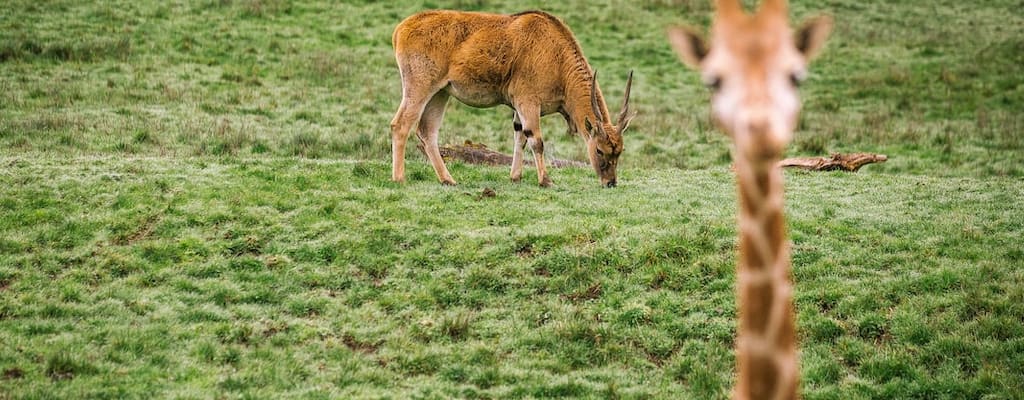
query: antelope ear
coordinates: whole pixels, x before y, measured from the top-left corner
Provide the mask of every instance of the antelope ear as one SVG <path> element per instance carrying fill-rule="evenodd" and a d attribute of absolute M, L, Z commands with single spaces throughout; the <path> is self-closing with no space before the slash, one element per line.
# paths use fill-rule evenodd
<path fill-rule="evenodd" d="M 590 121 L 589 117 L 585 117 L 584 124 L 585 124 L 585 128 L 590 138 L 600 137 L 603 133 L 603 129 L 601 129 L 600 125 L 595 126 Z"/>
<path fill-rule="evenodd" d="M 808 61 L 814 58 L 819 54 L 832 30 L 833 26 L 833 20 L 830 16 L 824 15 L 809 19 L 797 32 L 795 38 L 795 43 L 797 48 L 804 56 Z"/>
<path fill-rule="evenodd" d="M 683 63 L 688 66 L 695 69 L 699 69 L 701 62 L 707 54 L 709 50 L 705 41 L 701 35 L 690 28 L 675 26 L 668 29 L 667 34 L 671 45 Z"/>

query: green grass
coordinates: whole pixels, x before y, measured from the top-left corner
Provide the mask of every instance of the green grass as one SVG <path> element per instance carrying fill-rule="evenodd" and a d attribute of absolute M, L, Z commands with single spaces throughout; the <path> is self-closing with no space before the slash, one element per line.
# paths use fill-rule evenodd
<path fill-rule="evenodd" d="M 678 22 L 706 28 L 710 15 L 710 2 L 691 0 L 588 3 L 570 1 L 561 3 L 464 1 L 390 2 L 295 2 L 284 0 L 208 0 L 169 4 L 158 2 L 34 2 L 18 0 L 0 15 L 0 145 L 13 150 L 79 154 L 290 156 L 371 160 L 386 159 L 390 151 L 388 125 L 400 99 L 400 85 L 390 45 L 391 30 L 402 18 L 418 10 L 437 7 L 511 12 L 541 7 L 564 18 L 576 33 L 590 62 L 601 72 L 602 84 L 613 108 L 619 104 L 628 70 L 636 70 L 633 104 L 640 113 L 627 137 L 623 167 L 700 169 L 728 164 L 727 141 L 708 122 L 708 96 L 695 73 L 681 66 L 667 44 L 664 27 Z M 957 176 L 1024 176 L 1024 22 L 1017 0 L 918 3 L 835 0 L 820 4 L 793 2 L 795 21 L 822 11 L 835 14 L 837 28 L 805 87 L 805 110 L 791 155 L 820 155 L 832 152 L 878 152 L 892 156 L 887 164 L 873 167 L 888 172 Z M 509 153 L 512 141 L 508 110 L 476 110 L 451 101 L 440 140 L 451 144 L 472 140 Z M 562 158 L 584 158 L 580 140 L 565 135 L 564 121 L 556 117 L 543 120 L 550 152 Z"/>
<path fill-rule="evenodd" d="M 228 396 L 363 397 L 593 397 L 662 398 L 680 394 L 701 398 L 726 396 L 733 374 L 735 224 L 731 173 L 727 169 L 631 171 L 616 190 L 598 189 L 589 170 L 556 170 L 559 186 L 550 190 L 508 182 L 505 169 L 453 166 L 466 183 L 456 188 L 439 188 L 425 164 L 411 164 L 413 181 L 402 187 L 388 182 L 389 168 L 382 162 L 111 157 L 64 160 L 4 159 L 0 256 L 0 370 L 19 377 L 0 380 L 0 389 L 14 397 Z M 935 178 L 869 173 L 788 174 L 788 199 L 806 397 L 1009 398 L 1022 392 L 1024 276 L 1020 269 L 1024 185 L 1014 178 Z"/>
<path fill-rule="evenodd" d="M 710 127 L 706 94 L 694 73 L 682 67 L 666 44 L 664 27 L 675 22 L 707 27 L 711 8 L 706 1 L 566 2 L 547 4 L 520 1 L 296 2 L 281 0 L 220 0 L 177 2 L 17 1 L 0 14 L 0 398 L 676 398 L 725 398 L 733 381 L 735 201 L 727 139 Z M 787 211 L 792 243 L 805 399 L 889 398 L 1019 398 L 1024 391 L 1024 222 L 1024 23 L 1018 1 L 998 0 L 975 4 L 833 0 L 823 3 L 793 2 L 797 20 L 824 10 L 836 16 L 837 29 L 804 88 L 805 109 L 790 156 L 862 151 L 888 154 L 891 160 L 854 174 L 787 172 Z M 600 190 L 592 171 L 553 169 L 553 189 L 508 182 L 508 170 L 451 163 L 459 187 L 440 187 L 420 155 L 409 155 L 408 185 L 390 184 L 388 123 L 399 102 L 400 86 L 389 43 L 392 27 L 414 11 L 437 7 L 510 12 L 541 7 L 564 18 L 576 33 L 614 109 L 629 69 L 636 70 L 633 105 L 640 113 L 626 138 L 618 189 Z M 507 109 L 473 109 L 451 102 L 440 141 L 473 140 L 510 153 L 511 132 Z M 543 120 L 550 154 L 582 160 L 583 146 L 555 116 Z"/>

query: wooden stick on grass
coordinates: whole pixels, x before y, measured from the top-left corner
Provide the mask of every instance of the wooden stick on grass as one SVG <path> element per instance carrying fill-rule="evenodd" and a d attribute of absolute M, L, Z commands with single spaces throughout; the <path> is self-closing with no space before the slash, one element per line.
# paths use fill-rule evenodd
<path fill-rule="evenodd" d="M 866 164 L 887 162 L 887 156 L 879 154 L 861 153 L 843 154 L 835 153 L 828 157 L 816 157 L 788 158 L 777 163 L 781 167 L 790 167 L 813 171 L 826 171 L 837 170 L 855 172 Z M 472 164 L 499 166 L 511 166 L 512 156 L 492 150 L 483 144 L 467 141 L 462 144 L 441 146 L 439 151 L 445 160 L 457 160 Z M 553 159 L 549 161 L 549 166 L 558 168 L 569 167 L 588 167 L 587 163 L 579 161 L 569 160 Z M 417 147 L 422 151 L 423 147 L 421 143 Z M 525 160 L 528 164 L 531 160 Z"/>

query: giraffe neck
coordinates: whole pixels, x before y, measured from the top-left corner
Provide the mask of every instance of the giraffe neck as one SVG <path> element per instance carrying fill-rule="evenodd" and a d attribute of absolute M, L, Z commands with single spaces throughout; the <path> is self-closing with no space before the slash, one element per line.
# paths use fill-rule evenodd
<path fill-rule="evenodd" d="M 741 155 L 735 159 L 739 190 L 740 214 L 739 218 L 740 254 L 737 267 L 739 314 L 737 349 L 738 382 L 735 395 L 736 399 L 789 399 L 797 397 L 798 373 L 792 298 L 792 285 L 789 278 L 790 258 L 783 214 L 783 177 L 780 169 L 774 166 L 777 156 L 746 161 Z"/>

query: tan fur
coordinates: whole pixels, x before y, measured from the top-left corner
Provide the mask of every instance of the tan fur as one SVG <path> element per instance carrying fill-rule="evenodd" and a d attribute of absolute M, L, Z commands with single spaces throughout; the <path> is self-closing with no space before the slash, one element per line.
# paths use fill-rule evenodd
<path fill-rule="evenodd" d="M 776 164 L 790 140 L 799 110 L 799 101 L 796 85 L 804 75 L 807 61 L 816 54 L 831 28 L 831 19 L 820 18 L 807 25 L 794 37 L 788 26 L 787 6 L 784 0 L 766 0 L 757 14 L 747 15 L 737 0 L 717 0 L 710 47 L 692 30 L 681 28 L 669 29 L 670 41 L 684 63 L 699 70 L 713 91 L 712 110 L 716 121 L 735 143 L 734 157 L 739 193 L 739 221 L 740 251 L 737 268 L 737 288 L 740 320 L 736 343 L 738 379 L 734 392 L 735 399 L 790 399 L 799 397 L 799 372 L 790 273 L 790 259 L 783 212 L 783 176 Z"/>
<path fill-rule="evenodd" d="M 418 135 L 439 180 L 445 184 L 456 184 L 439 153 L 437 134 L 448 98 L 453 97 L 468 105 L 476 107 L 510 106 L 514 109 L 513 126 L 522 128 L 515 131 L 511 177 L 515 182 L 521 178 L 523 151 L 528 143 L 533 150 L 540 184 L 547 187 L 551 182 L 546 172 L 540 116 L 559 113 L 565 117 L 571 132 L 580 132 L 587 142 L 589 157 L 604 186 L 614 186 L 616 182 L 616 166 L 622 150 L 622 133 L 632 116 L 628 111 L 628 95 L 619 119 L 614 126 L 595 77 L 571 31 L 557 18 L 547 13 L 532 11 L 511 15 L 450 11 L 427 11 L 410 16 L 397 26 L 393 35 L 393 44 L 403 86 L 402 102 L 392 122 L 393 181 L 404 181 L 404 156 L 406 140 L 413 125 L 418 125 Z M 584 133 L 579 131 L 581 127 L 591 127 Z"/>

